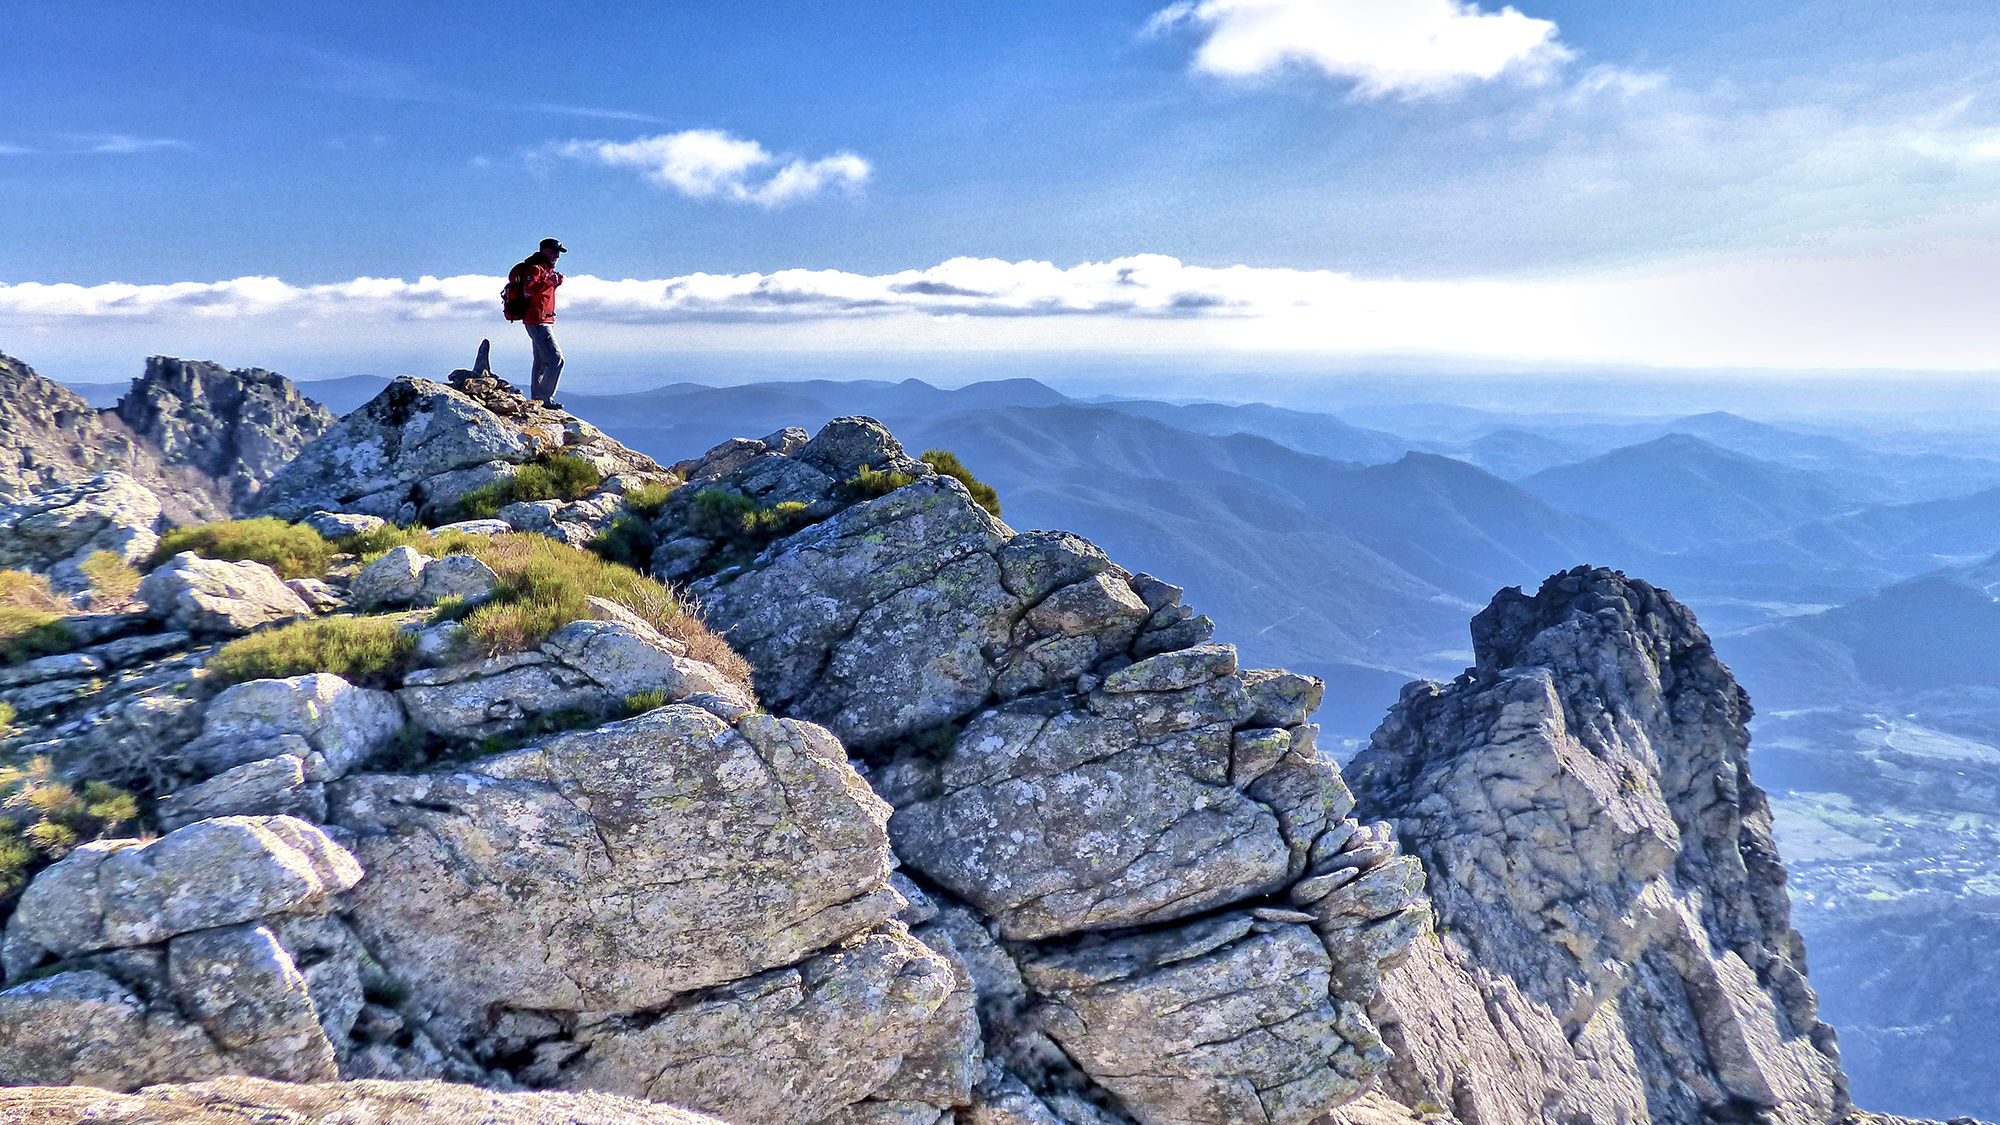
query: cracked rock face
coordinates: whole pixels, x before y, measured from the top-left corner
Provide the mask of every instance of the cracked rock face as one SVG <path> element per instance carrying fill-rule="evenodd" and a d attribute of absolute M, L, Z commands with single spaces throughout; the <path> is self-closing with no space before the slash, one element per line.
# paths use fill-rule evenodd
<path fill-rule="evenodd" d="M 697 706 L 679 703 L 637 718 L 553 738 L 539 748 L 483 759 L 462 772 L 413 776 L 361 775 L 330 786 L 331 820 L 356 834 L 354 851 L 371 876 L 350 896 L 349 914 L 373 949 L 469 1026 L 480 1024 L 488 1007 L 607 1012 L 655 1008 L 676 996 L 789 963 L 895 914 L 903 903 L 887 885 L 886 808 L 862 785 L 829 735 L 806 724 L 751 714 L 732 724 Z M 439 930 L 429 918 L 478 917 L 480 926 Z"/>
<path fill-rule="evenodd" d="M 1424 862 L 1443 938 L 1419 941 L 1416 956 L 1388 978 L 1374 1012 L 1396 1040 L 1398 1063 L 1390 1085 L 1403 1103 L 1447 1105 L 1466 1121 L 1765 1119 L 1784 1123 L 1831 1122 L 1849 1109 L 1831 1029 L 1819 1022 L 1771 833 L 1770 810 L 1747 770 L 1749 704 L 1685 607 L 1649 585 L 1606 570 L 1581 568 L 1551 578 L 1534 597 L 1506 590 L 1472 625 L 1477 664 L 1452 685 L 1413 684 L 1350 770 L 1365 813 L 1390 819 L 1405 847 Z"/>
<path fill-rule="evenodd" d="M 940 901 L 938 920 L 919 932 L 965 964 L 976 991 L 989 1062 L 966 1113 L 990 1122 L 1304 1123 L 1361 1094 L 1389 1062 L 1366 1008 L 1381 974 L 1427 926 L 1420 869 L 1386 839 L 1347 818 L 1353 802 L 1336 766 L 1318 753 L 1309 717 L 1322 691 L 1318 681 L 1275 670 L 1239 670 L 1232 646 L 1207 644 L 1213 624 L 1181 605 L 1178 588 L 1119 568 L 1088 542 L 1064 533 L 1015 532 L 977 507 L 956 480 L 920 474 L 913 484 L 843 508 L 768 547 L 754 561 L 693 583 L 708 618 L 755 666 L 760 692 L 773 710 L 823 722 L 863 754 L 874 787 L 897 809 L 888 830 L 903 867 Z M 830 482 L 859 463 L 896 464 L 908 459 L 857 419 L 797 450 L 779 438 L 728 443 L 680 469 L 705 487 L 757 498 L 812 483 L 792 462 Z M 708 550 L 670 506 L 657 529 L 676 567 Z M 834 503 L 838 491 L 787 495 L 788 500 Z"/>

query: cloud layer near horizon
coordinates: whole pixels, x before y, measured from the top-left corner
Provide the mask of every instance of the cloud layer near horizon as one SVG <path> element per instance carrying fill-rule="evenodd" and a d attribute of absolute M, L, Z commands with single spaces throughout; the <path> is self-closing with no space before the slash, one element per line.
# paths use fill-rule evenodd
<path fill-rule="evenodd" d="M 797 270 L 729 275 L 700 273 L 662 280 L 613 280 L 584 275 L 570 276 L 560 293 L 563 318 L 629 324 L 689 321 L 800 320 L 910 313 L 944 316 L 1112 315 L 1149 317 L 1248 316 L 1335 303 L 1358 284 L 1349 275 L 1328 271 L 1188 266 L 1169 256 L 1140 255 L 1065 268 L 1046 262 L 956 258 L 927 269 L 872 276 L 833 270 Z M 409 320 L 490 318 L 498 311 L 501 276 L 465 275 L 411 280 L 374 278 L 300 287 L 269 277 L 148 285 L 0 284 L 0 317 L 149 319 L 261 317 L 345 318 L 357 316 Z"/>
<path fill-rule="evenodd" d="M 684 347 L 867 350 L 947 349 L 1342 354 L 1406 353 L 1517 360 L 1706 367 L 2000 369 L 2000 343 L 1991 334 L 1986 279 L 2000 269 L 2000 239 L 1942 238 L 1920 254 L 1860 245 L 1840 254 L 1701 262 L 1550 280 L 1401 280 L 1319 270 L 1193 266 L 1165 256 L 1140 255 L 1061 268 L 1048 262 L 955 258 L 926 269 L 874 275 L 817 269 L 627 281 L 575 276 L 562 288 L 561 321 L 579 337 L 635 349 Z M 41 337 L 171 341 L 189 336 L 362 354 L 398 341 L 463 338 L 467 327 L 499 329 L 499 276 L 373 278 L 302 287 L 269 277 L 153 285 L 0 284 L 0 332 Z"/>

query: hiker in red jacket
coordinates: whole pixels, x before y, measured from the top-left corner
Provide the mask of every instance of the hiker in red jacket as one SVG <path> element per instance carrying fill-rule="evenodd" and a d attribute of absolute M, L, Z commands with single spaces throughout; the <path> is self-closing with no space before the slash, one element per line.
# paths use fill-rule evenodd
<path fill-rule="evenodd" d="M 553 268 L 566 248 L 558 239 L 546 238 L 539 243 L 539 250 L 511 269 L 504 295 L 504 311 L 507 319 L 523 321 L 534 351 L 530 397 L 553 409 L 562 409 L 553 398 L 564 364 L 564 357 L 552 334 L 551 324 L 555 318 L 556 289 L 564 282 L 564 276 Z"/>

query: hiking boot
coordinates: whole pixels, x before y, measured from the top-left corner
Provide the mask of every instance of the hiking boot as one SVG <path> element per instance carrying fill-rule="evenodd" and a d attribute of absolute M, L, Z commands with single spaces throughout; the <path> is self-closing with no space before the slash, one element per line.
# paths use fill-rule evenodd
<path fill-rule="evenodd" d="M 564 408 L 562 404 L 552 399 L 543 399 L 539 402 L 545 407 L 552 410 L 563 410 Z"/>

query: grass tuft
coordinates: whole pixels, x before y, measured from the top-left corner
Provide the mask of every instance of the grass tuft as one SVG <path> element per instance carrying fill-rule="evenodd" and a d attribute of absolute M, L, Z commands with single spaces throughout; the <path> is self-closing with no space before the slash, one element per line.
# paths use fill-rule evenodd
<path fill-rule="evenodd" d="M 864 464 L 855 476 L 844 482 L 846 490 L 857 499 L 870 499 L 884 495 L 915 482 L 914 476 L 900 471 L 878 470 Z"/>
<path fill-rule="evenodd" d="M 12 895 L 40 868 L 62 858 L 80 844 L 107 837 L 140 817 L 139 804 L 132 794 L 100 781 L 87 781 L 78 785 L 56 777 L 48 757 L 36 757 L 25 766 L 0 767 L 0 901 Z"/>
<path fill-rule="evenodd" d="M 656 537 L 650 525 L 640 519 L 627 515 L 618 517 L 610 526 L 598 534 L 587 546 L 590 551 L 607 560 L 643 572 L 650 568 Z"/>
<path fill-rule="evenodd" d="M 601 484 L 603 475 L 591 462 L 570 454 L 555 454 L 519 465 L 508 479 L 465 493 L 459 501 L 459 509 L 465 518 L 491 518 L 509 504 L 556 499 L 571 501 L 581 499 Z"/>
<path fill-rule="evenodd" d="M 488 537 L 458 532 L 451 532 L 440 535 L 420 526 L 404 527 L 390 523 L 373 530 L 342 538 L 337 545 L 342 552 L 357 555 L 363 565 L 374 562 L 398 546 L 409 546 L 432 558 L 448 554 L 476 553 L 476 548 L 488 542 Z"/>
<path fill-rule="evenodd" d="M 647 483 L 628 490 L 623 497 L 623 503 L 630 510 L 640 516 L 649 519 L 657 516 L 678 489 L 680 485 L 668 483 Z"/>
<path fill-rule="evenodd" d="M 462 619 L 489 652 L 497 654 L 532 649 L 565 623 L 593 617 L 585 598 L 598 596 L 628 608 L 668 637 L 685 644 L 689 656 L 714 665 L 748 690 L 751 672 L 746 662 L 701 623 L 698 617 L 668 586 L 626 567 L 537 534 L 513 533 L 496 536 L 472 552 L 494 570 L 500 581 L 492 597 L 469 610 Z"/>
<path fill-rule="evenodd" d="M 623 708 L 626 716 L 635 716 L 667 705 L 667 694 L 662 688 L 630 694 L 624 702 Z"/>
<path fill-rule="evenodd" d="M 75 646 L 76 640 L 58 615 L 34 609 L 0 605 L 0 664 L 17 664 L 43 656 L 66 652 Z"/>
<path fill-rule="evenodd" d="M 112 551 L 100 550 L 88 557 L 79 568 L 89 582 L 96 599 L 92 604 L 93 609 L 122 604 L 128 601 L 135 595 L 141 580 L 140 572 L 122 556 Z"/>
<path fill-rule="evenodd" d="M 250 560 L 265 563 L 286 579 L 324 577 L 336 547 L 313 529 L 270 517 L 258 517 L 171 529 L 162 536 L 149 564 L 156 566 L 182 551 L 191 551 L 206 558 L 236 561 Z"/>
<path fill-rule="evenodd" d="M 70 603 L 53 592 L 47 577 L 37 573 L 12 569 L 0 571 L 0 608 L 35 610 L 47 613 L 64 613 L 71 608 Z"/>
<path fill-rule="evenodd" d="M 329 672 L 355 683 L 389 687 L 406 670 L 416 642 L 413 635 L 403 630 L 399 618 L 388 616 L 334 616 L 295 623 L 253 634 L 228 643 L 207 662 L 208 671 L 221 683 L 238 683 L 256 679 L 281 678 L 317 672 Z"/>
<path fill-rule="evenodd" d="M 974 500 L 984 509 L 998 519 L 1001 515 L 1001 506 L 995 489 L 975 478 L 954 453 L 941 449 L 932 449 L 924 452 L 919 459 L 941 474 L 955 478 L 965 485 Z"/>

